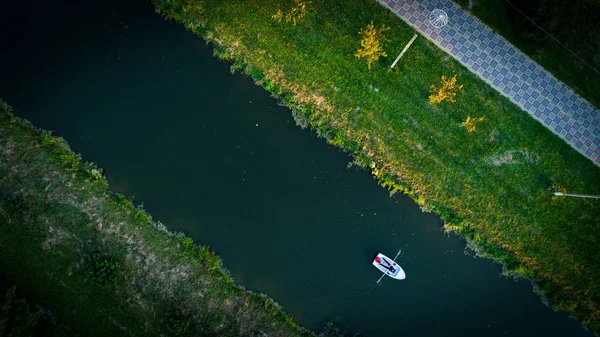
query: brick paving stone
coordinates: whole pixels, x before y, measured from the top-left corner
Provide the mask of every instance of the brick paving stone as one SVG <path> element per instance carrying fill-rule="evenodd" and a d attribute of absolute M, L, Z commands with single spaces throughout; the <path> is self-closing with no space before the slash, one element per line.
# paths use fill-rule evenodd
<path fill-rule="evenodd" d="M 600 110 L 572 90 L 523 53 L 476 18 L 449 0 L 377 0 L 396 14 L 404 21 L 420 33 L 520 107 L 579 152 L 600 167 Z M 435 9 L 442 9 L 448 16 L 449 20 L 446 26 L 439 29 L 432 26 L 427 16 Z"/>

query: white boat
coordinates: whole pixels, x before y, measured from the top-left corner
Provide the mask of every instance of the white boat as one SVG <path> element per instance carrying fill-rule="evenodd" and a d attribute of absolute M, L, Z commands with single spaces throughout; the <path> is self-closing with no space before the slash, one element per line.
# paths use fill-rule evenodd
<path fill-rule="evenodd" d="M 403 269 L 393 260 L 381 253 L 378 254 L 372 263 L 379 270 L 386 275 L 395 279 L 402 280 L 406 278 L 406 275 Z M 379 263 L 377 261 L 379 257 Z"/>

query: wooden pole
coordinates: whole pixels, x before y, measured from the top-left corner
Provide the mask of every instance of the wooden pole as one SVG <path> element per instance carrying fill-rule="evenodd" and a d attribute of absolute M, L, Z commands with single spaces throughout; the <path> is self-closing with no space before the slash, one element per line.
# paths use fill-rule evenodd
<path fill-rule="evenodd" d="M 391 66 L 392 69 L 408 49 L 417 37 L 419 35 L 415 34 L 414 35 L 399 55 L 395 60 Z"/>

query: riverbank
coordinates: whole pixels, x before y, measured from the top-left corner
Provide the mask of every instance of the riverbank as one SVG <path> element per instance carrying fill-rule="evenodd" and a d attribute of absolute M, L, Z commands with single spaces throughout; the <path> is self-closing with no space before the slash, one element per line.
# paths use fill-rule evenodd
<path fill-rule="evenodd" d="M 66 142 L 12 115 L 7 105 L 0 101 L 0 242 L 3 254 L 0 267 L 7 278 L 27 295 L 30 302 L 38 303 L 69 323 L 73 330 L 84 336 L 104 336 L 109 334 L 133 336 L 185 335 L 214 336 L 315 336 L 312 332 L 300 327 L 271 299 L 261 294 L 250 292 L 234 284 L 228 271 L 222 268 L 222 261 L 207 247 L 198 245 L 180 233 L 172 233 L 124 196 L 110 192 L 101 171 L 72 152 Z"/>
<path fill-rule="evenodd" d="M 274 15 L 291 11 L 294 4 L 287 1 L 251 2 L 170 1 L 155 0 L 157 12 L 182 23 L 214 44 L 215 55 L 232 63 L 232 71 L 243 71 L 290 107 L 299 125 L 312 127 L 329 142 L 350 152 L 355 156 L 355 164 L 369 169 L 382 185 L 394 192 L 406 192 L 426 210 L 436 212 L 444 219 L 446 230 L 461 233 L 477 253 L 503 263 L 508 274 L 530 278 L 547 303 L 555 308 L 568 311 L 598 334 L 600 327 L 600 291 L 596 281 L 600 275 L 600 239 L 596 230 L 600 224 L 600 208 L 594 200 L 553 197 L 554 190 L 600 194 L 600 170 L 522 111 L 432 45 L 419 38 L 393 72 L 388 71 L 391 58 L 374 63 L 369 71 L 365 62 L 353 57 L 360 44 L 358 32 L 372 20 L 378 26 L 384 24 L 388 27 L 386 49 L 390 55 L 400 51 L 414 32 L 392 14 L 374 2 L 357 0 L 328 2 L 314 1 L 307 5 L 308 13 L 295 24 L 272 19 Z M 449 77 L 455 74 L 464 88 L 456 97 L 457 103 L 428 104 L 427 98 L 431 84 L 437 84 L 442 74 Z M 471 133 L 464 126 L 468 117 L 485 119 Z"/>

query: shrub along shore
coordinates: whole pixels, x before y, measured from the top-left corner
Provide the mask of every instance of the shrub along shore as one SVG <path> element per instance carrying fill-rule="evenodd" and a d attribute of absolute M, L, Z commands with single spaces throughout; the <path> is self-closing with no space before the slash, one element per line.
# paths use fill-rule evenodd
<path fill-rule="evenodd" d="M 33 126 L 28 122 L 13 116 L 6 104 L 0 100 L 0 241 L 2 284 L 15 284 L 31 303 L 38 304 L 59 321 L 58 328 L 49 328 L 45 335 L 118 336 L 316 336 L 312 332 L 300 327 L 271 299 L 264 295 L 245 290 L 234 284 L 228 271 L 222 268 L 222 261 L 207 247 L 197 245 L 183 234 L 170 232 L 159 222 L 153 221 L 149 214 L 122 195 L 110 192 L 101 171 L 72 152 L 65 141 Z M 14 314 L 4 311 L 6 305 L 23 304 L 8 292 L 3 305 L 0 334 L 27 330 L 21 317 L 31 317 L 26 310 L 13 308 Z M 336 329 L 328 324 L 329 333 Z"/>
<path fill-rule="evenodd" d="M 600 209 L 599 200 L 557 197 L 552 192 L 560 190 L 575 193 L 600 194 L 600 169 L 447 55 L 422 38 L 418 38 L 393 71 L 388 66 L 415 32 L 393 14 L 372 0 L 274 0 L 266 1 L 154 0 L 157 13 L 181 23 L 213 44 L 215 55 L 231 63 L 231 71 L 246 73 L 290 108 L 298 124 L 303 127 L 310 126 L 329 142 L 353 154 L 357 165 L 369 169 L 381 185 L 393 192 L 401 191 L 411 196 L 423 209 L 440 214 L 448 231 L 460 233 L 478 255 L 491 258 L 503 264 L 507 274 L 529 278 L 548 305 L 567 311 L 597 333 L 600 329 Z M 354 56 L 361 44 L 359 34 L 372 21 L 376 27 L 387 26 L 385 49 L 390 56 L 369 65 Z M 455 75 L 462 89 L 455 97 L 456 102 L 428 103 L 430 85 L 439 83 L 442 75 L 449 79 Z"/>

